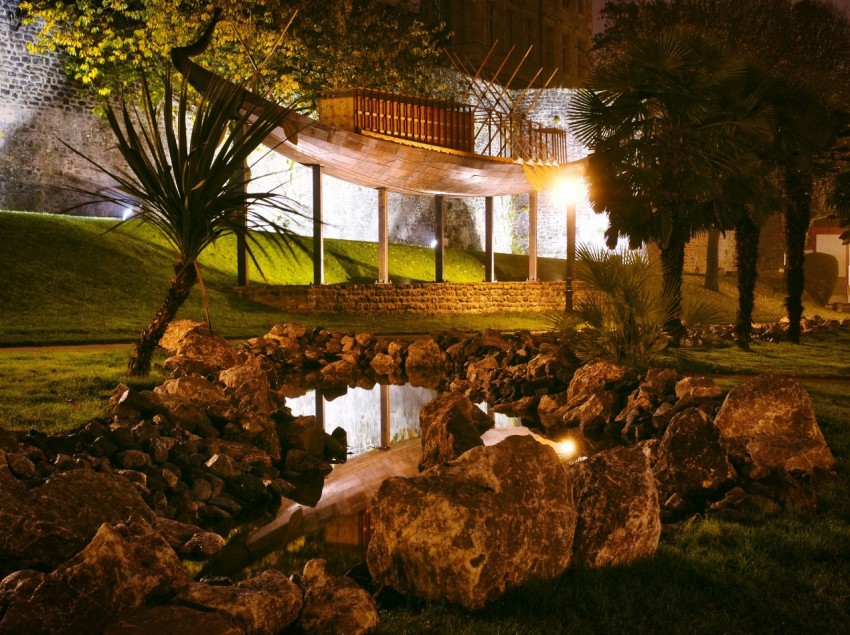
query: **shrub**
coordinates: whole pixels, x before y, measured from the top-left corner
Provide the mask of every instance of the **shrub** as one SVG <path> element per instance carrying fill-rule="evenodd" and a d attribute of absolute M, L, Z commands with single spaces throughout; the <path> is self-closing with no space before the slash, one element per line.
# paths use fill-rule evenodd
<path fill-rule="evenodd" d="M 804 267 L 805 276 L 804 289 L 815 302 L 822 306 L 828 303 L 836 285 L 838 277 L 838 261 L 835 256 L 825 253 L 810 253 L 805 256 Z"/>
<path fill-rule="evenodd" d="M 583 360 L 599 357 L 618 363 L 645 368 L 667 347 L 669 340 L 663 329 L 664 317 L 670 294 L 664 292 L 661 272 L 642 253 L 633 251 L 613 252 L 600 248 L 582 246 L 577 249 L 575 278 L 581 285 L 581 293 L 577 295 L 574 310 L 555 317 L 555 325 L 563 344 Z M 719 307 L 710 302 L 691 300 L 683 306 L 683 320 L 686 325 L 707 324 L 718 320 L 720 313 Z"/>

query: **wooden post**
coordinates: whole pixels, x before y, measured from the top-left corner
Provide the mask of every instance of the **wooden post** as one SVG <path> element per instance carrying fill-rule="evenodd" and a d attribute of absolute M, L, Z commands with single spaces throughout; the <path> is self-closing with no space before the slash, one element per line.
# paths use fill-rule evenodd
<path fill-rule="evenodd" d="M 573 311 L 573 281 L 575 265 L 576 219 L 576 202 L 573 200 L 567 204 L 566 219 L 566 297 L 566 311 Z"/>
<path fill-rule="evenodd" d="M 435 249 L 435 281 L 440 283 L 445 282 L 444 263 L 445 265 L 445 214 L 444 197 L 438 194 L 435 198 L 435 214 L 434 231 L 436 244 Z"/>
<path fill-rule="evenodd" d="M 380 448 L 389 448 L 391 443 L 390 406 L 390 386 L 381 384 L 380 389 Z"/>
<path fill-rule="evenodd" d="M 323 211 L 322 207 L 323 203 L 322 188 L 322 170 L 321 165 L 312 165 L 313 181 L 313 260 L 314 284 L 319 285 L 324 284 L 324 254 L 323 231 Z"/>
<path fill-rule="evenodd" d="M 386 188 L 378 188 L 378 195 L 378 284 L 385 284 L 390 282 L 389 273 L 388 244 L 388 193 Z"/>
<path fill-rule="evenodd" d="M 538 192 L 529 192 L 529 223 L 528 254 L 528 281 L 538 281 L 537 254 L 537 240 Z"/>
<path fill-rule="evenodd" d="M 494 212 L 493 197 L 489 196 L 485 198 L 485 282 L 495 282 L 494 254 Z"/>

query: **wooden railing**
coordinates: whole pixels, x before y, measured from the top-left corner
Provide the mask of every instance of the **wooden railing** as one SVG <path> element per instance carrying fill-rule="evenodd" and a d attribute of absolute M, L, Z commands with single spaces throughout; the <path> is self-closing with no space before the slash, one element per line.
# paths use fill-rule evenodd
<path fill-rule="evenodd" d="M 567 161 L 566 133 L 560 129 L 546 128 L 522 115 L 480 110 L 468 105 L 442 100 L 414 97 L 368 89 L 354 89 L 324 95 L 319 104 L 320 121 L 330 125 L 357 132 L 369 132 L 459 151 L 526 161 L 563 163 Z"/>

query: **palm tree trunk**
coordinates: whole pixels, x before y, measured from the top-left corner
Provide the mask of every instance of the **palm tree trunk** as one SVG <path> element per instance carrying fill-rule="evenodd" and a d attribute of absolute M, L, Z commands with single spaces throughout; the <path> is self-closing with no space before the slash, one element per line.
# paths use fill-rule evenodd
<path fill-rule="evenodd" d="M 681 319 L 682 307 L 682 280 L 685 248 L 689 235 L 684 229 L 684 223 L 679 223 L 673 230 L 666 246 L 661 249 L 661 255 L 664 302 L 664 329 L 677 345 L 685 337 L 687 333 Z"/>
<path fill-rule="evenodd" d="M 713 228 L 708 231 L 708 236 L 706 252 L 706 268 L 704 282 L 704 289 L 719 292 L 719 254 L 720 230 Z"/>
<path fill-rule="evenodd" d="M 735 328 L 738 346 L 743 350 L 749 350 L 752 331 L 752 316 L 754 305 L 755 286 L 758 274 L 757 267 L 759 240 L 761 227 L 753 222 L 747 211 L 742 211 L 741 216 L 735 228 L 736 234 L 736 260 L 738 271 L 738 287 L 739 303 Z"/>
<path fill-rule="evenodd" d="M 803 310 L 802 298 L 804 286 L 804 263 L 806 239 L 811 217 L 811 204 L 812 178 L 811 174 L 798 171 L 788 171 L 785 176 L 785 184 L 788 201 L 785 214 L 786 223 L 785 234 L 787 258 L 786 279 L 787 293 L 786 306 L 790 323 L 788 333 L 789 342 L 799 343 L 801 330 L 800 324 Z"/>
<path fill-rule="evenodd" d="M 150 371 L 152 357 L 160 339 L 180 308 L 188 297 L 197 279 L 197 273 L 194 266 L 178 262 L 175 266 L 175 275 L 167 292 L 163 303 L 147 328 L 142 332 L 138 341 L 134 346 L 128 361 L 127 372 L 129 376 L 146 376 Z"/>

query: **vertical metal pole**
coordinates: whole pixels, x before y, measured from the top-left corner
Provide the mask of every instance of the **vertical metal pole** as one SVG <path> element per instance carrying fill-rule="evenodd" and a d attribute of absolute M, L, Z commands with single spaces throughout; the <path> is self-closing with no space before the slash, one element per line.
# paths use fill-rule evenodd
<path fill-rule="evenodd" d="M 529 223 L 528 254 L 528 281 L 538 281 L 537 253 L 538 249 L 537 241 L 538 235 L 537 224 L 538 218 L 538 193 L 535 191 L 529 193 Z"/>
<path fill-rule="evenodd" d="M 389 448 L 391 443 L 390 401 L 390 386 L 386 385 L 380 385 L 380 436 L 381 434 L 380 445 L 383 448 Z"/>
<path fill-rule="evenodd" d="M 435 282 L 445 282 L 444 264 L 445 266 L 445 210 L 444 197 L 438 194 L 435 198 L 435 217 L 434 230 L 436 243 L 435 250 Z"/>
<path fill-rule="evenodd" d="M 573 311 L 573 283 L 575 264 L 576 217 L 576 203 L 573 201 L 567 204 L 566 219 L 566 246 L 567 250 L 566 255 L 566 311 Z"/>
<path fill-rule="evenodd" d="M 386 188 L 378 188 L 378 195 L 378 283 L 383 284 L 390 282 L 389 273 L 388 246 L 388 193 Z"/>
<path fill-rule="evenodd" d="M 313 260 L 314 284 L 319 285 L 324 284 L 324 254 L 323 231 L 323 217 L 322 170 L 321 165 L 312 165 L 313 181 Z"/>
<path fill-rule="evenodd" d="M 494 254 L 494 210 L 493 197 L 489 196 L 485 198 L 485 282 L 495 282 Z"/>

